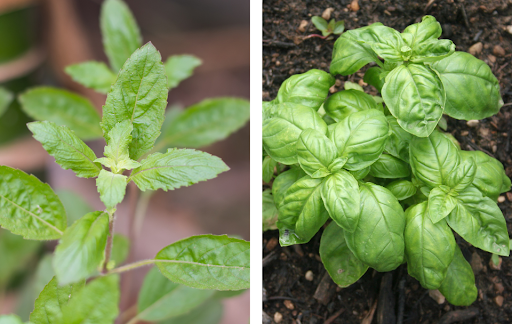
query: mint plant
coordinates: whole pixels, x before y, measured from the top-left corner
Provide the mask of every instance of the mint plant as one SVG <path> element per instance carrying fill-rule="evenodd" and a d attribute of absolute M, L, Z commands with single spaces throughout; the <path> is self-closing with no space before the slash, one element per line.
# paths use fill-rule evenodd
<path fill-rule="evenodd" d="M 249 117 L 249 105 L 246 100 L 234 98 L 219 98 L 206 100 L 185 110 L 172 109 L 165 115 L 168 91 L 192 74 L 200 59 L 184 55 L 170 57 L 164 65 L 156 48 L 150 42 L 144 45 L 134 18 L 126 5 L 121 0 L 106 0 L 102 6 L 101 25 L 105 49 L 110 65 L 98 62 L 84 62 L 65 69 L 76 81 L 107 95 L 102 118 L 86 98 L 64 90 L 48 87 L 30 89 L 19 97 L 24 109 L 35 120 L 27 125 L 35 138 L 63 169 L 70 169 L 79 177 L 96 179 L 97 190 L 106 209 L 97 211 L 73 201 L 63 205 L 65 194 L 57 195 L 51 187 L 34 176 L 7 166 L 0 166 L 0 226 L 27 240 L 59 240 L 51 261 L 53 277 L 39 294 L 30 317 L 30 324 L 112 323 L 118 318 L 120 297 L 119 274 L 147 265 L 157 266 L 147 274 L 136 305 L 137 313 L 127 322 L 132 324 L 142 321 L 174 323 L 194 322 L 207 318 L 217 324 L 222 314 L 220 299 L 236 295 L 249 287 L 249 242 L 225 235 L 197 235 L 173 243 L 165 247 L 151 259 L 125 264 L 131 242 L 114 231 L 117 218 L 127 216 L 118 214 L 117 207 L 124 200 L 127 187 L 134 186 L 143 192 L 137 206 L 134 223 L 140 229 L 151 194 L 158 189 L 172 190 L 214 178 L 230 168 L 219 158 L 195 149 L 223 139 L 246 123 Z M 107 142 L 101 158 L 83 141 L 101 137 Z M 24 323 L 18 316 L 0 316 L 1 323 Z M 75 218 L 71 225 L 68 218 Z"/>
<path fill-rule="evenodd" d="M 281 246 L 306 243 L 331 219 L 320 240 L 320 256 L 325 267 L 334 281 L 341 287 L 349 286 L 358 280 L 370 267 L 380 272 L 393 270 L 407 262 L 408 273 L 428 289 L 438 289 L 453 305 L 471 305 L 477 298 L 474 273 L 458 247 L 455 234 L 474 246 L 497 256 L 509 256 L 510 245 L 506 222 L 497 203 L 498 196 L 511 189 L 511 182 L 499 161 L 480 151 L 463 151 L 453 136 L 436 127 L 444 112 L 451 117 L 462 119 L 484 118 L 497 113 L 502 104 L 498 82 L 487 65 L 469 54 L 455 51 L 455 45 L 449 40 L 438 40 L 442 29 L 433 16 L 425 16 L 422 21 L 406 28 L 402 33 L 378 23 L 346 32 L 336 41 L 330 73 L 314 70 L 290 77 L 281 86 L 275 100 L 263 104 L 264 181 L 273 185 L 263 193 L 266 228 L 278 227 Z M 367 70 L 364 79 L 382 92 L 382 98 L 371 96 L 352 86 L 328 96 L 336 74 L 349 75 L 371 62 L 378 65 Z"/>

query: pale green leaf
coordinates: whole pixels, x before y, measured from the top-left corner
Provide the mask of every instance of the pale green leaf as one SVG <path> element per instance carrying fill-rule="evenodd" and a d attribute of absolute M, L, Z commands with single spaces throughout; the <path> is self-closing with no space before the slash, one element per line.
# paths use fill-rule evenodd
<path fill-rule="evenodd" d="M 268 183 L 273 179 L 275 167 L 277 166 L 277 162 L 270 157 L 269 156 L 265 156 L 263 160 L 262 167 L 262 177 L 264 182 Z"/>
<path fill-rule="evenodd" d="M 417 189 L 411 181 L 405 180 L 396 180 L 387 185 L 386 188 L 391 191 L 394 196 L 399 200 L 404 200 L 416 194 Z"/>
<path fill-rule="evenodd" d="M 95 90 L 100 93 L 107 94 L 116 78 L 116 74 L 114 74 L 104 62 L 88 61 L 67 66 L 64 71 L 76 82 L 84 86 Z"/>
<path fill-rule="evenodd" d="M 328 23 L 324 18 L 317 16 L 313 16 L 311 19 L 312 22 L 318 30 L 323 31 L 327 31 L 328 27 Z"/>
<path fill-rule="evenodd" d="M 331 173 L 330 168 L 331 163 L 333 162 L 337 155 L 336 148 L 330 139 L 320 132 L 314 129 L 306 129 L 300 135 L 296 145 L 297 155 L 299 164 L 304 171 L 313 178 L 323 178 Z"/>
<path fill-rule="evenodd" d="M 475 301 L 478 295 L 478 290 L 475 284 L 475 277 L 471 265 L 467 262 L 458 246 L 456 246 L 454 257 L 449 267 L 444 280 L 439 288 L 439 290 L 446 298 L 449 303 L 456 306 L 469 306 Z"/>
<path fill-rule="evenodd" d="M 360 206 L 361 202 L 358 182 L 348 171 L 341 170 L 325 179 L 322 185 L 321 194 L 325 207 L 331 217 L 339 226 L 347 231 L 352 232 L 356 229 L 360 215 Z"/>
<path fill-rule="evenodd" d="M 168 80 L 168 86 L 169 90 L 170 90 L 178 86 L 180 82 L 192 76 L 194 69 L 201 65 L 202 61 L 198 58 L 192 55 L 175 55 L 168 57 L 164 64 L 165 70 Z"/>
<path fill-rule="evenodd" d="M 4 87 L 0 87 L 0 117 L 4 114 L 10 105 L 14 98 L 14 95 L 8 90 Z"/>
<path fill-rule="evenodd" d="M 126 192 L 126 187 L 128 182 L 127 177 L 121 174 L 115 174 L 109 171 L 101 170 L 96 182 L 97 189 L 100 194 L 100 198 L 107 208 L 108 209 L 112 209 L 123 200 Z"/>
<path fill-rule="evenodd" d="M 131 134 L 134 126 L 127 120 L 115 125 L 107 135 L 107 145 L 104 150 L 104 155 L 107 157 L 96 160 L 101 163 L 110 168 L 115 173 L 119 173 L 126 169 L 130 170 L 141 165 L 137 162 L 129 158 L 129 145 L 132 140 Z"/>
<path fill-rule="evenodd" d="M 222 318 L 223 312 L 223 307 L 222 303 L 216 300 L 212 300 L 205 303 L 196 311 L 192 311 L 187 314 L 160 322 L 158 324 L 219 324 Z"/>

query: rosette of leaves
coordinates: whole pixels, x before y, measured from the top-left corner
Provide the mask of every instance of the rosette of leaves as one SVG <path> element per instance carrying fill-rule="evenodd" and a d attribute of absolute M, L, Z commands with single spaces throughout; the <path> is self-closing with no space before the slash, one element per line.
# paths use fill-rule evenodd
<path fill-rule="evenodd" d="M 328 23 L 324 18 L 317 16 L 312 16 L 311 20 L 315 27 L 322 33 L 323 37 L 323 38 L 327 38 L 329 36 L 333 34 L 335 35 L 339 35 L 343 33 L 345 26 L 344 27 L 344 22 L 343 20 L 336 22 L 335 19 L 331 19 Z"/>

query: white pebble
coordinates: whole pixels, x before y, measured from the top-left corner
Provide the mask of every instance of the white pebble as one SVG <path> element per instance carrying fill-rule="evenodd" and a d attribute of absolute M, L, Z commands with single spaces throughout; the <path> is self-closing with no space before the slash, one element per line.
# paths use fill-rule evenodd
<path fill-rule="evenodd" d="M 312 271 L 310 270 L 308 270 L 305 275 L 306 280 L 311 281 L 313 281 L 314 277 L 314 275 Z"/>

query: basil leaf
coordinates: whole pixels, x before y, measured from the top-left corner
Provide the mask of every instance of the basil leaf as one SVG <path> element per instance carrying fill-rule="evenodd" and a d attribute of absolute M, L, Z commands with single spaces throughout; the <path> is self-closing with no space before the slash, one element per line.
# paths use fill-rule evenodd
<path fill-rule="evenodd" d="M 439 290 L 446 298 L 449 303 L 456 306 L 469 306 L 476 300 L 478 293 L 477 287 L 475 285 L 475 279 L 473 271 L 470 264 L 467 262 L 458 246 L 456 246 L 454 257 L 449 267 L 444 280 L 439 288 Z"/>
<path fill-rule="evenodd" d="M 461 162 L 456 169 L 453 170 L 449 175 L 446 181 L 446 185 L 453 189 L 457 193 L 462 191 L 470 185 L 471 185 L 475 177 L 477 170 L 477 165 L 474 159 L 470 155 L 466 158 L 461 158 Z"/>
<path fill-rule="evenodd" d="M 170 90 L 178 86 L 180 82 L 192 76 L 194 69 L 202 64 L 202 60 L 192 55 L 174 55 L 167 58 L 166 62 L 164 64 L 165 70 L 168 80 L 168 86 L 169 90 Z"/>
<path fill-rule="evenodd" d="M 88 88 L 90 88 L 100 93 L 106 94 L 109 92 L 111 85 L 116 81 L 116 75 L 108 67 L 104 62 L 88 61 L 67 66 L 64 71 L 76 82 Z"/>
<path fill-rule="evenodd" d="M 126 120 L 115 125 L 106 136 L 107 144 L 104 149 L 104 154 L 107 158 L 100 158 L 95 160 L 110 168 L 113 172 L 118 173 L 125 169 L 129 170 L 140 166 L 141 164 L 129 158 L 129 145 L 132 140 L 131 134 L 133 129 L 133 127 L 130 121 Z"/>
<path fill-rule="evenodd" d="M 391 155 L 399 158 L 404 161 L 409 162 L 409 144 L 413 137 L 413 135 L 402 128 L 398 123 L 397 119 L 393 116 L 386 116 L 387 120 L 389 124 L 390 134 L 385 146 L 385 151 Z"/>
<path fill-rule="evenodd" d="M 371 109 L 353 113 L 335 125 L 329 136 L 337 148 L 338 156 L 349 158 L 344 167 L 349 170 L 353 171 L 362 169 L 369 166 L 375 162 L 382 153 L 389 135 L 389 128 L 388 123 L 383 113 L 375 109 Z"/>
<path fill-rule="evenodd" d="M 398 201 L 389 190 L 372 183 L 360 183 L 361 207 L 361 212 L 358 224 L 354 232 L 344 232 L 347 244 L 350 249 L 357 258 L 369 266 L 380 272 L 390 271 L 395 269 L 404 261 L 404 238 L 405 218 L 403 210 Z"/>
<path fill-rule="evenodd" d="M 424 288 L 431 289 L 436 289 L 440 287 L 445 277 L 454 256 L 456 245 L 455 239 L 450 229 L 447 225 L 445 221 L 440 220 L 437 224 L 432 223 L 428 215 L 428 211 L 427 202 L 422 203 L 408 208 L 405 214 L 406 220 L 406 225 L 404 234 L 406 243 L 405 248 L 409 274 L 418 280 Z"/>
<path fill-rule="evenodd" d="M 271 181 L 274 176 L 274 170 L 277 164 L 278 163 L 271 158 L 272 157 L 266 156 L 265 156 L 262 163 L 263 181 L 267 183 Z"/>
<path fill-rule="evenodd" d="M 0 117 L 6 112 L 12 102 L 14 98 L 14 97 L 13 93 L 12 93 L 4 87 L 0 87 Z"/>
<path fill-rule="evenodd" d="M 306 175 L 302 169 L 298 168 L 293 168 L 280 174 L 276 177 L 272 185 L 272 193 L 276 206 L 278 206 L 284 198 L 286 192 L 288 188 L 300 179 Z"/>
<path fill-rule="evenodd" d="M 304 73 L 294 75 L 283 82 L 274 101 L 277 103 L 291 103 L 298 104 L 318 110 L 328 95 L 330 87 L 334 85 L 335 81 L 334 77 L 328 73 L 317 69 L 312 69 Z"/>
<path fill-rule="evenodd" d="M 127 120 L 133 124 L 132 141 L 129 146 L 131 159 L 137 160 L 150 150 L 160 133 L 160 129 L 164 120 L 164 115 L 168 91 L 166 77 L 160 54 L 152 44 L 148 43 L 135 51 L 126 62 L 120 71 L 116 80 L 108 94 L 103 110 L 102 126 L 104 134 L 108 134 L 116 124 Z M 110 2 L 119 2 L 116 0 L 110 0 Z"/>
<path fill-rule="evenodd" d="M 280 242 L 281 246 L 285 246 L 297 244 L 307 243 L 325 223 L 329 217 L 324 205 L 321 197 L 322 183 L 322 179 L 314 179 L 306 175 L 289 187 L 285 194 L 284 198 L 278 207 L 279 215 L 277 225 L 280 232 Z"/>
<path fill-rule="evenodd" d="M 98 273 L 98 270 L 104 258 L 104 252 L 109 232 L 109 217 L 107 213 L 99 211 L 95 211 L 84 216 L 66 230 L 55 251 L 55 255 L 52 262 L 59 284 L 64 285 L 80 281 Z"/>
<path fill-rule="evenodd" d="M 369 173 L 371 168 L 370 166 L 365 168 L 364 168 L 360 170 L 353 171 L 349 171 L 354 177 L 357 181 L 358 180 L 364 179 Z"/>
<path fill-rule="evenodd" d="M 414 63 L 434 62 L 442 59 L 451 55 L 455 52 L 455 44 L 450 40 L 445 39 L 439 40 L 435 39 L 435 40 L 426 41 L 419 44 L 413 49 L 413 53 L 410 61 Z"/>
<path fill-rule="evenodd" d="M 363 92 L 352 89 L 337 92 L 331 96 L 325 101 L 324 108 L 327 114 L 336 121 L 339 121 L 347 117 L 352 113 L 369 109 L 377 109 L 377 105 L 371 96 Z"/>
<path fill-rule="evenodd" d="M 499 82 L 493 74 L 489 66 L 484 62 L 465 52 L 455 52 L 455 53 L 439 61 L 432 63 L 432 68 L 437 71 L 446 93 L 446 98 L 445 113 L 454 118 L 467 120 L 478 119 L 482 119 L 493 115 L 497 113 L 503 104 L 500 94 Z"/>
<path fill-rule="evenodd" d="M 102 169 L 96 181 L 97 190 L 100 194 L 100 198 L 107 208 L 108 211 L 116 207 L 123 199 L 125 195 L 126 191 L 127 182 L 128 177 L 121 174 L 116 174 Z"/>
<path fill-rule="evenodd" d="M 19 170 L 4 166 L 0 166 L 0 225 L 15 234 L 22 235 L 25 239 L 42 240 L 51 240 L 60 238 L 67 226 L 66 215 L 64 208 L 58 197 L 48 184 L 42 182 L 33 175 L 29 175 Z"/>
<path fill-rule="evenodd" d="M 451 212 L 456 206 L 458 202 L 456 198 L 449 193 L 441 188 L 437 187 L 430 191 L 428 198 L 428 212 L 430 219 L 433 224 L 436 224 L 443 219 L 448 216 Z"/>
<path fill-rule="evenodd" d="M 436 40 L 440 37 L 442 33 L 442 29 L 440 24 L 433 16 L 427 15 L 422 17 L 422 21 L 408 26 L 405 29 L 401 35 L 404 40 L 411 48 L 415 48 L 417 45 L 430 40 Z"/>
<path fill-rule="evenodd" d="M 44 288 L 39 295 L 35 302 L 34 309 L 30 315 L 30 321 L 35 324 L 49 324 L 62 323 L 62 315 L 63 317 L 62 309 L 69 301 L 72 298 L 85 286 L 85 279 L 74 284 L 59 285 L 56 277 L 53 278 Z"/>
<path fill-rule="evenodd" d="M 357 180 L 347 171 L 342 170 L 329 177 L 322 183 L 321 196 L 326 209 L 333 220 L 343 229 L 350 232 L 354 232 L 359 221 L 360 215 L 360 204 L 361 200 L 359 190 L 359 186 Z"/>
<path fill-rule="evenodd" d="M 205 303 L 201 306 L 201 311 L 193 311 L 187 314 L 177 317 L 175 317 L 159 323 L 160 324 L 219 324 L 222 318 L 223 310 L 223 306 L 221 302 L 216 300 L 212 300 Z"/>
<path fill-rule="evenodd" d="M 374 52 L 380 57 L 389 62 L 398 62 L 406 60 L 410 54 L 411 49 L 405 44 L 399 32 L 392 28 L 385 26 L 372 24 L 369 32 L 362 35 L 363 36 L 362 41 L 370 45 Z"/>
<path fill-rule="evenodd" d="M 364 75 L 363 81 L 373 86 L 380 92 L 382 91 L 382 88 L 385 82 L 381 75 L 384 71 L 382 68 L 378 67 L 371 67 L 369 68 L 368 68 Z"/>
<path fill-rule="evenodd" d="M 190 237 L 176 242 L 162 249 L 156 256 L 156 264 L 164 276 L 175 282 L 194 288 L 202 289 L 233 290 L 245 289 L 249 288 L 250 261 L 250 243 L 241 239 L 231 238 L 225 235 L 220 236 L 210 235 L 199 235 Z"/>
<path fill-rule="evenodd" d="M 270 118 L 263 121 L 263 128 L 262 132 L 263 140 L 263 145 L 267 153 L 275 160 L 280 163 L 288 165 L 298 163 L 296 144 L 299 137 L 303 130 L 310 128 L 315 129 L 323 134 L 327 134 L 327 126 L 320 116 L 311 108 L 305 106 L 289 103 L 277 105 L 276 113 Z"/>
<path fill-rule="evenodd" d="M 397 158 L 387 154 L 383 154 L 371 165 L 369 175 L 379 178 L 393 179 L 409 177 L 411 173 L 410 171 L 409 164 Z"/>
<path fill-rule="evenodd" d="M 262 209 L 263 231 L 278 229 L 277 228 L 276 224 L 278 217 L 278 210 L 274 201 L 274 197 L 272 196 L 271 189 L 267 189 L 262 192 Z"/>
<path fill-rule="evenodd" d="M 65 126 L 61 126 L 49 121 L 27 123 L 27 126 L 32 133 L 34 138 L 41 143 L 46 151 L 55 158 L 55 160 L 64 170 L 71 169 L 79 177 L 89 178 L 98 176 L 101 169 L 101 165 L 95 161 L 96 156 L 92 150 L 71 130 Z"/>
<path fill-rule="evenodd" d="M 457 196 L 459 202 L 453 211 L 447 216 L 447 221 L 451 228 L 469 243 L 485 251 L 503 256 L 509 256 L 510 252 L 509 247 L 509 238 L 506 223 L 500 208 L 489 198 L 482 195 L 478 189 L 471 186 Z"/>
<path fill-rule="evenodd" d="M 133 170 L 128 180 L 132 180 L 142 191 L 151 190 L 163 189 L 164 191 L 171 190 L 184 186 L 189 186 L 196 183 L 214 178 L 220 173 L 229 170 L 226 164 L 219 158 L 204 152 L 188 149 L 168 149 L 167 153 L 154 153 L 150 155 L 145 159 L 141 161 L 141 166 Z"/>
<path fill-rule="evenodd" d="M 122 67 L 125 62 L 136 49 L 141 46 L 142 40 L 138 26 L 129 8 L 123 1 L 117 0 L 107 0 L 102 5 L 100 17 L 100 25 L 103 38 L 104 49 L 113 70 L 116 72 Z"/>
<path fill-rule="evenodd" d="M 86 98 L 65 90 L 48 87 L 38 87 L 30 89 L 19 96 L 19 101 L 24 112 L 35 120 L 45 120 L 53 122 L 61 126 L 66 126 L 75 132 L 78 137 L 84 140 L 89 140 L 98 138 L 102 136 L 102 132 L 99 126 L 100 116 L 90 101 Z"/>
<path fill-rule="evenodd" d="M 412 171 L 415 177 L 431 188 L 447 184 L 447 180 L 460 163 L 460 157 L 458 153 L 458 149 L 451 140 L 442 134 L 441 132 L 435 131 L 427 138 L 414 137 L 410 144 L 410 159 Z"/>
<path fill-rule="evenodd" d="M 75 295 L 69 301 L 63 308 L 63 319 L 62 323 L 70 324 L 79 323 L 112 324 L 117 317 L 119 310 L 118 306 L 120 294 L 119 289 L 119 276 L 115 275 L 110 275 L 95 279 L 89 283 Z"/>
<path fill-rule="evenodd" d="M 347 287 L 354 283 L 362 277 L 369 267 L 366 265 L 357 258 L 348 247 L 346 241 L 345 242 L 344 230 L 338 226 L 335 222 L 332 222 L 324 231 L 321 238 L 319 251 L 322 262 L 324 266 L 335 283 L 341 287 Z"/>
<path fill-rule="evenodd" d="M 385 187 L 399 200 L 404 200 L 411 197 L 415 195 L 417 190 L 416 186 L 411 182 L 407 180 L 397 180 L 390 183 L 386 186 Z"/>
<path fill-rule="evenodd" d="M 138 298 L 137 306 L 138 312 L 136 318 L 147 321 L 159 321 L 178 316 L 188 313 L 202 304 L 214 294 L 214 290 L 208 290 L 196 289 L 181 285 L 171 281 L 161 274 L 158 268 L 152 268 L 147 274 L 142 285 Z"/>
<path fill-rule="evenodd" d="M 331 173 L 329 167 L 336 157 L 336 148 L 329 138 L 315 129 L 306 129 L 301 134 L 297 142 L 296 146 L 298 161 L 302 169 L 309 175 L 314 178 L 323 178 Z"/>
<path fill-rule="evenodd" d="M 205 100 L 193 105 L 182 112 L 169 123 L 164 123 L 161 139 L 167 146 L 176 147 L 198 148 L 210 145 L 216 142 L 224 139 L 245 125 L 249 119 L 249 102 L 244 99 L 225 97 Z"/>
<path fill-rule="evenodd" d="M 386 77 L 386 81 L 382 90 L 382 96 L 388 109 L 397 119 L 400 126 L 413 135 L 420 137 L 426 137 L 430 135 L 435 128 L 442 116 L 445 102 L 445 96 L 443 84 L 437 75 L 428 66 L 417 64 L 410 64 L 406 65 L 401 65 L 390 72 Z"/>

